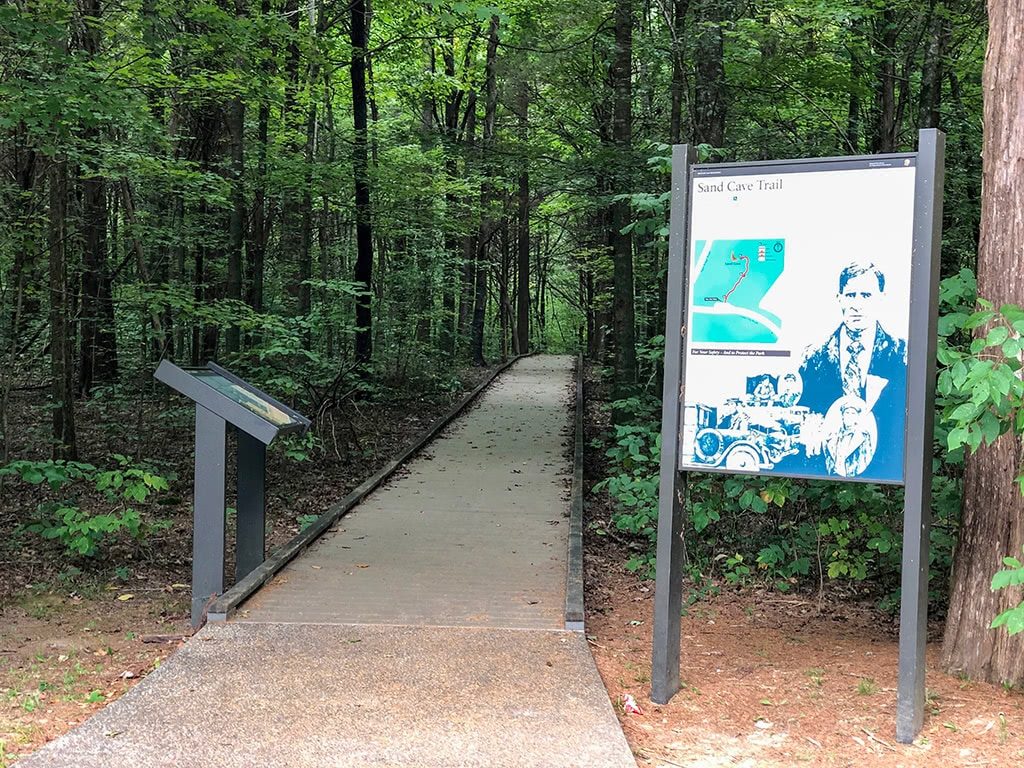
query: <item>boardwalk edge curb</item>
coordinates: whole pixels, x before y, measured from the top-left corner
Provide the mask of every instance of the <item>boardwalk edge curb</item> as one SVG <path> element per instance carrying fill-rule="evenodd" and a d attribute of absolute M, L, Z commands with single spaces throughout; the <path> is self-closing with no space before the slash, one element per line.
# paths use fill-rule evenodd
<path fill-rule="evenodd" d="M 444 415 L 434 422 L 426 432 L 379 471 L 365 480 L 338 503 L 330 508 L 309 527 L 278 548 L 259 566 L 225 592 L 211 604 L 207 613 L 207 622 L 214 623 L 225 622 L 234 612 L 238 606 L 274 577 L 278 572 L 387 480 L 403 465 L 416 455 L 445 428 L 468 408 L 500 375 L 526 355 L 517 355 L 502 364 L 485 380 Z"/>
<path fill-rule="evenodd" d="M 571 492 L 566 584 L 565 619 L 565 629 L 573 631 L 584 631 L 583 545 L 583 483 L 584 421 L 585 405 L 584 378 L 585 372 L 583 354 L 578 354 L 576 364 L 576 383 L 575 402 L 573 472 Z"/>

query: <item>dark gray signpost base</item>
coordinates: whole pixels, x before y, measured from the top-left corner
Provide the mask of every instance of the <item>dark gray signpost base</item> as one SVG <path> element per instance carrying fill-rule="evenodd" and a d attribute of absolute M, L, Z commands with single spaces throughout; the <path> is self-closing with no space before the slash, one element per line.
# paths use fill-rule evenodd
<path fill-rule="evenodd" d="M 687 206 L 689 193 L 689 171 L 696 153 L 689 144 L 672 147 L 672 184 L 668 265 L 663 395 L 662 446 L 660 472 L 655 605 L 652 664 L 652 701 L 665 704 L 680 688 L 680 627 L 682 604 L 683 543 L 681 538 L 684 513 L 685 477 L 678 469 L 682 371 L 686 277 Z"/>
<path fill-rule="evenodd" d="M 236 430 L 238 443 L 236 519 L 237 523 L 235 581 L 239 581 L 265 560 L 265 479 L 266 445 L 259 440 L 240 430 Z"/>
<path fill-rule="evenodd" d="M 226 421 L 197 403 L 195 421 L 195 455 L 193 563 L 191 618 L 193 626 L 198 626 L 205 612 L 205 606 L 223 592 L 225 556 L 225 506 L 224 491 L 226 479 Z"/>
<path fill-rule="evenodd" d="M 934 128 L 920 131 L 916 163 L 908 351 L 904 475 L 905 499 L 896 737 L 900 743 L 912 743 L 923 725 L 925 701 L 925 663 L 933 443 L 937 305 L 944 169 L 944 134 Z M 666 704 L 680 688 L 680 621 L 682 605 L 683 547 L 681 535 L 685 510 L 685 474 L 679 470 L 680 412 L 683 399 L 685 319 L 689 241 L 687 233 L 692 149 L 684 145 L 673 147 L 671 215 L 666 316 L 662 434 L 651 700 Z"/>

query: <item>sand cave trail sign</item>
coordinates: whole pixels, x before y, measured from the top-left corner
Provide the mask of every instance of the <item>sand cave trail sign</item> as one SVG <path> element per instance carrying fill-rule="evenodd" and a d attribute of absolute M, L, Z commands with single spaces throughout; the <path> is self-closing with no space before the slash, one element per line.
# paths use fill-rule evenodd
<path fill-rule="evenodd" d="M 693 147 L 674 146 L 673 156 L 652 687 L 652 700 L 665 704 L 680 687 L 680 623 L 682 592 L 682 539 L 687 471 L 901 484 L 905 493 L 896 738 L 909 744 L 923 724 L 937 306 L 945 135 L 934 128 L 920 131 L 917 153 L 695 165 Z"/>
<path fill-rule="evenodd" d="M 266 447 L 279 435 L 305 432 L 311 424 L 309 419 L 212 362 L 203 368 L 182 368 L 165 359 L 157 368 L 154 377 L 195 402 L 195 468 L 191 621 L 194 628 L 202 624 L 208 607 L 224 590 L 227 446 L 227 426 L 232 425 L 237 435 L 237 476 L 235 578 L 240 580 L 261 564 L 265 557 L 265 475 Z"/>

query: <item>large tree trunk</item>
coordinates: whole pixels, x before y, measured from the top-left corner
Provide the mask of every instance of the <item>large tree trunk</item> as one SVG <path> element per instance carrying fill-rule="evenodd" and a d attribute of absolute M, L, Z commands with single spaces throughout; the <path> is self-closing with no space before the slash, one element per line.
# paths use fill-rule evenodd
<path fill-rule="evenodd" d="M 610 218 L 610 230 L 613 266 L 613 308 L 612 317 L 615 351 L 616 383 L 628 386 L 636 381 L 635 323 L 632 235 L 622 231 L 631 221 L 631 207 L 628 200 L 621 199 L 611 203 Z M 610 81 L 613 91 L 612 140 L 616 150 L 615 183 L 614 192 L 619 195 L 632 193 L 632 91 L 631 87 L 633 0 L 617 0 L 615 10 L 615 52 L 610 69 Z"/>
<path fill-rule="evenodd" d="M 1024 498 L 1014 482 L 1024 457 L 1022 439 L 1009 433 L 967 459 L 964 486 L 964 505 L 941 662 L 947 671 L 995 683 L 1024 684 L 1024 633 L 1012 637 L 1004 630 L 989 630 L 989 624 L 996 615 L 1022 601 L 1021 588 L 992 591 L 989 585 L 1004 556 L 1020 556 L 1024 538 Z M 1004 303 L 1024 304 L 1024 273 L 1019 266 L 1024 245 L 1024 92 L 1024 0 L 989 0 L 989 38 L 983 78 L 984 108 L 983 189 L 978 271 L 978 294 L 998 306 Z"/>
<path fill-rule="evenodd" d="M 372 322 L 371 313 L 372 291 L 373 249 L 368 168 L 367 127 L 366 59 L 368 35 L 365 0 L 353 0 L 350 7 L 351 13 L 350 38 L 352 48 L 351 63 L 351 81 L 352 85 L 354 138 L 353 147 L 353 168 L 355 184 L 356 227 L 357 253 L 354 276 L 360 292 L 356 300 L 355 321 L 355 359 L 360 364 L 370 363 L 372 355 Z"/>
<path fill-rule="evenodd" d="M 49 171 L 49 306 L 53 458 L 77 461 L 77 447 L 74 412 L 73 371 L 68 310 L 68 279 L 66 241 L 67 166 L 64 158 L 54 158 Z"/>

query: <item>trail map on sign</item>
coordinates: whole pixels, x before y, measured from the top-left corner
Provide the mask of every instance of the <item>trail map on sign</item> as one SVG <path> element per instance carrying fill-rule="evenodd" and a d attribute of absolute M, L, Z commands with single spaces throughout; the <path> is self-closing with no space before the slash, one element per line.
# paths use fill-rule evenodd
<path fill-rule="evenodd" d="M 728 343 L 775 343 L 781 330 L 781 318 L 761 308 L 760 302 L 784 271 L 785 240 L 781 239 L 745 240 L 699 240 L 695 241 L 694 268 L 696 275 L 691 303 L 693 310 L 691 340 L 695 342 Z"/>

